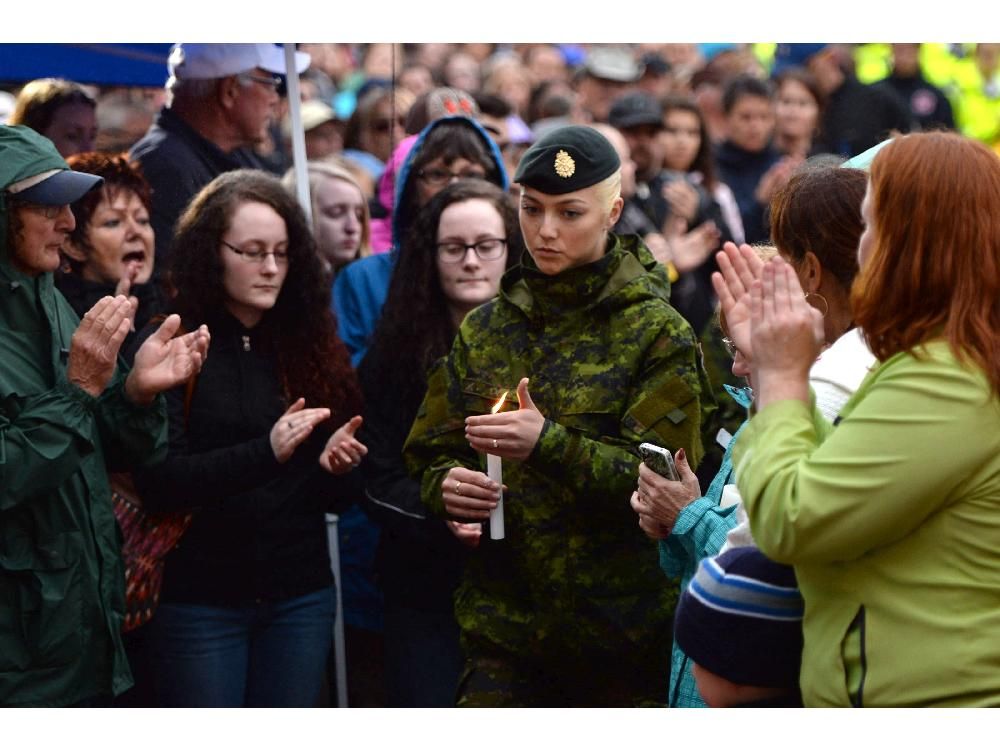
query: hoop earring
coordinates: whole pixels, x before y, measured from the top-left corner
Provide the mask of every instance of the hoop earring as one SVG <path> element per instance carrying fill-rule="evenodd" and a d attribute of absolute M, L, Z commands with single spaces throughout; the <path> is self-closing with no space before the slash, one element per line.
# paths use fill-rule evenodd
<path fill-rule="evenodd" d="M 824 296 L 818 293 L 809 292 L 804 295 L 804 297 L 808 303 L 820 310 L 819 306 L 810 301 L 810 297 L 815 297 L 822 301 L 822 306 L 821 315 L 825 318 L 829 311 L 828 303 Z"/>

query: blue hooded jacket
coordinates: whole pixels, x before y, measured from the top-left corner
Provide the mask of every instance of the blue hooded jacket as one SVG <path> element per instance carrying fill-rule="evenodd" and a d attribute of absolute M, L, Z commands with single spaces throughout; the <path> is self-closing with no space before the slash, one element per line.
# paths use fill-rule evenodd
<path fill-rule="evenodd" d="M 350 352 L 352 364 L 356 367 L 365 355 L 383 307 L 402 238 L 409 227 L 402 225 L 402 217 L 408 213 L 403 203 L 410 183 L 416 178 L 412 168 L 430 132 L 443 123 L 459 122 L 466 123 L 482 137 L 495 164 L 500 179 L 499 186 L 506 191 L 509 183 L 500 151 L 484 129 L 475 121 L 463 116 L 443 117 L 428 124 L 419 135 L 401 168 L 396 182 L 393 221 L 393 247 L 390 252 L 374 255 L 351 263 L 338 274 L 334 283 L 332 305 L 338 321 L 338 333 Z"/>

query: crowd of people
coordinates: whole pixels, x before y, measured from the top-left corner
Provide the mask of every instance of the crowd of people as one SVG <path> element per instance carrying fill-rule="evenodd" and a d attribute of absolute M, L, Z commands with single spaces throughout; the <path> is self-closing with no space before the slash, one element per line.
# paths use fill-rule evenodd
<path fill-rule="evenodd" d="M 334 621 L 342 601 L 351 706 L 1000 706 L 1000 655 L 983 634 L 1000 615 L 1000 335 L 1000 45 L 660 45 L 438 44 L 301 45 L 293 60 L 302 88 L 309 205 L 299 206 L 291 163 L 285 56 L 274 44 L 179 44 L 171 48 L 162 98 L 46 78 L 22 86 L 0 138 L 0 704 L 16 706 L 318 706 L 329 700 Z M 333 580 L 326 514 L 338 515 L 340 578 Z M 666 449 L 666 469 L 640 458 L 644 442 Z"/>

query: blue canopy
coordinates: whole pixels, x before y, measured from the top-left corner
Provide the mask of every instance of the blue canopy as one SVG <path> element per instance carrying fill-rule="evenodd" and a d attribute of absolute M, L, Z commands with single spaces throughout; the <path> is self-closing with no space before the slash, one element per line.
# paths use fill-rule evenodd
<path fill-rule="evenodd" d="M 0 45 L 0 81 L 21 82 L 44 77 L 59 77 L 86 84 L 161 87 L 165 84 L 167 77 L 167 58 L 171 47 L 169 43 L 123 44 L 75 44 L 65 43 L 53 44 L 12 43 Z"/>

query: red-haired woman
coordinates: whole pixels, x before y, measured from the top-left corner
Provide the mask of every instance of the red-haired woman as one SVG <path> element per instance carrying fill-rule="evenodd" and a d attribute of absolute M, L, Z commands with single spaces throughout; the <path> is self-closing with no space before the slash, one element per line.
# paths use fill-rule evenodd
<path fill-rule="evenodd" d="M 359 425 L 360 392 L 329 307 L 330 289 L 303 211 L 276 178 L 259 171 L 240 170 L 219 175 L 194 198 L 178 221 L 168 278 L 175 291 L 170 304 L 189 330 L 208 321 L 216 341 L 210 366 L 203 368 L 186 409 L 184 387 L 167 394 L 171 441 L 166 461 L 134 476 L 145 506 L 150 511 L 193 511 L 191 526 L 166 558 L 160 604 L 150 625 L 157 698 L 166 706 L 314 706 L 318 697 L 332 638 L 335 599 L 323 512 L 334 502 L 357 496 L 349 473 L 367 450 L 352 435 Z"/>
<path fill-rule="evenodd" d="M 804 298 L 792 267 L 779 259 L 768 263 L 750 293 L 757 411 L 734 450 L 738 484 L 757 544 L 769 558 L 794 565 L 806 606 L 801 684 L 806 705 L 953 706 L 1000 705 L 1000 646 L 994 636 L 1000 629 L 1000 246 L 1000 160 L 983 145 L 952 133 L 906 135 L 889 143 L 874 158 L 862 213 L 866 227 L 859 246 L 860 272 L 852 294 L 854 318 L 879 362 L 842 410 L 836 428 L 822 422 L 811 407 L 806 376 L 823 340 L 820 314 Z"/>
<path fill-rule="evenodd" d="M 70 157 L 67 161 L 72 169 L 100 176 L 104 180 L 101 189 L 89 192 L 70 206 L 77 224 L 63 245 L 64 269 L 55 276 L 56 285 L 76 312 L 81 316 L 105 295 L 124 294 L 130 296 L 135 307 L 133 321 L 135 329 L 140 329 L 162 309 L 162 299 L 157 285 L 149 283 L 154 269 L 154 232 L 150 222 L 151 190 L 138 164 L 129 162 L 124 154 L 115 155 L 96 152 L 85 152 Z"/>

